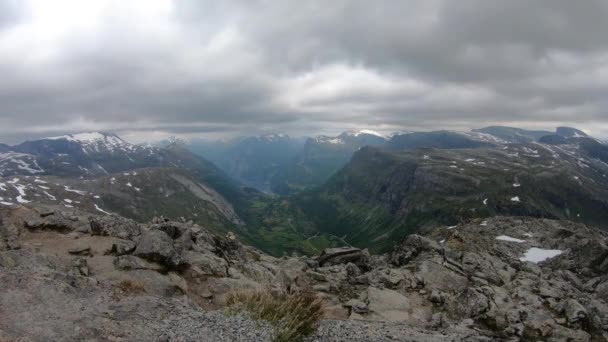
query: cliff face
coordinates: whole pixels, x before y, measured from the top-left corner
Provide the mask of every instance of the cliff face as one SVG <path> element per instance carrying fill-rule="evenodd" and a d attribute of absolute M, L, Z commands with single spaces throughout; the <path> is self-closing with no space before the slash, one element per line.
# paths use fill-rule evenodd
<path fill-rule="evenodd" d="M 218 236 L 191 222 L 171 222 L 158 217 L 146 225 L 117 216 L 93 216 L 82 211 L 35 206 L 29 209 L 17 207 L 1 210 L 0 252 L 0 339 L 61 340 L 91 339 L 140 341 L 165 340 L 262 341 L 272 339 L 272 328 L 252 321 L 244 315 L 227 316 L 222 311 L 224 296 L 236 290 L 255 289 L 277 293 L 285 291 L 311 291 L 324 300 L 325 318 L 313 340 L 330 341 L 427 340 L 431 341 L 538 340 L 604 340 L 608 335 L 608 252 L 606 233 L 571 222 L 526 218 L 499 217 L 452 227 L 438 227 L 426 236 L 411 235 L 387 255 L 370 255 L 367 251 L 349 247 L 325 249 L 318 257 L 291 257 L 275 258 L 242 244 L 231 234 Z"/>

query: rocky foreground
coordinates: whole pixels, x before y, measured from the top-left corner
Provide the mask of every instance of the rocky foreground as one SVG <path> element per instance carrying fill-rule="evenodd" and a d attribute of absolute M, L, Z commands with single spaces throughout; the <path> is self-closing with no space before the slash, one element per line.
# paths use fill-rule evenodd
<path fill-rule="evenodd" d="M 97 216 L 77 210 L 66 212 L 66 208 L 37 206 L 0 209 L 0 341 L 271 341 L 273 332 L 271 326 L 250 320 L 246 314 L 229 315 L 223 310 L 225 296 L 232 291 L 246 289 L 269 291 L 299 290 L 314 291 L 325 303 L 325 316 L 313 341 L 608 341 L 608 250 L 606 233 L 577 224 L 547 220 L 500 217 L 453 227 L 438 228 L 425 236 L 411 235 L 388 255 L 374 256 L 355 248 L 327 249 L 318 257 L 272 257 L 242 244 L 232 235 L 216 236 L 203 227 L 187 222 L 169 222 L 161 218 L 144 225 L 116 216 Z"/>

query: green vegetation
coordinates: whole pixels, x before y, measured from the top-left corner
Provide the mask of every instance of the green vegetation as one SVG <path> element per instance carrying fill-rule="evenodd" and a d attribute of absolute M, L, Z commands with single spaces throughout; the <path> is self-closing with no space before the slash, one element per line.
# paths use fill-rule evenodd
<path fill-rule="evenodd" d="M 300 341 L 307 336 L 314 334 L 318 327 L 319 322 L 323 315 L 323 309 L 321 301 L 313 293 L 305 292 L 282 293 L 278 295 L 274 295 L 269 291 L 239 291 L 231 293 L 227 296 L 226 303 L 234 312 L 242 308 L 249 313 L 253 319 L 266 321 L 274 327 L 274 342 L 287 342 Z"/>
<path fill-rule="evenodd" d="M 579 167 L 577 162 L 565 161 L 540 147 L 512 146 L 513 150 L 485 149 L 424 149 L 413 151 L 388 152 L 373 148 L 364 148 L 355 154 L 351 162 L 322 186 L 267 205 L 257 213 L 263 219 L 256 222 L 257 236 L 253 238 L 259 247 L 274 254 L 295 250 L 305 253 L 315 252 L 318 247 L 350 244 L 362 248 L 369 248 L 372 253 L 386 252 L 407 235 L 425 230 L 498 215 L 527 216 L 569 220 L 604 227 L 608 221 L 608 179 L 591 168 Z M 529 151 L 534 148 L 538 154 Z"/>
<path fill-rule="evenodd" d="M 608 220 L 608 178 L 594 168 L 579 166 L 579 160 L 566 155 L 556 156 L 553 152 L 534 145 L 512 145 L 506 149 L 488 148 L 466 149 L 420 149 L 412 151 L 387 151 L 367 146 L 356 152 L 351 161 L 321 186 L 284 197 L 273 196 L 234 184 L 218 170 L 208 165 L 199 165 L 202 170 L 190 177 L 217 190 L 229 201 L 244 224 L 231 223 L 213 204 L 196 196 L 186 187 L 167 175 L 176 169 L 157 169 L 149 174 L 143 170 L 133 182 L 133 187 L 125 187 L 127 180 L 118 175 L 115 185 L 105 184 L 104 208 L 141 221 L 149 221 L 153 216 L 163 215 L 175 219 L 185 217 L 219 233 L 234 232 L 244 242 L 276 256 L 292 253 L 318 255 L 324 248 L 348 245 L 369 249 L 373 253 L 387 252 L 407 235 L 441 226 L 453 225 L 473 219 L 502 215 L 542 217 L 575 221 L 605 227 Z M 187 161 L 185 157 L 182 162 L 196 166 L 195 161 Z"/>

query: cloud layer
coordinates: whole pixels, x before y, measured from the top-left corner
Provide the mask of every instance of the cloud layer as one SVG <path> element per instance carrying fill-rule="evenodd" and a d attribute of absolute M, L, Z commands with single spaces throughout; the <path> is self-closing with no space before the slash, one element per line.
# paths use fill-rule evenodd
<path fill-rule="evenodd" d="M 464 0 L 386 1 L 340 0 L 331 1 L 203 0 L 93 0 L 89 1 L 69 0 L 0 0 L 0 137 L 9 142 L 67 132 L 90 130 L 113 130 L 137 141 L 165 135 L 212 136 L 279 131 L 294 134 L 331 133 L 346 129 L 368 127 L 383 131 L 444 128 L 465 129 L 492 124 L 503 124 L 547 129 L 559 125 L 575 125 L 600 136 L 608 136 L 608 38 L 608 2 L 601 0 L 578 2 L 567 0 Z"/>

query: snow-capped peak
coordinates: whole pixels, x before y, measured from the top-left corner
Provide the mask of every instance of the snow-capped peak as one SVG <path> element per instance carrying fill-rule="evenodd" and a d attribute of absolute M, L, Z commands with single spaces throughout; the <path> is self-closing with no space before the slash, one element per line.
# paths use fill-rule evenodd
<path fill-rule="evenodd" d="M 321 135 L 314 138 L 314 140 L 316 143 L 327 144 L 344 144 L 344 140 L 343 140 L 339 137 L 333 137 L 325 136 Z"/>
<path fill-rule="evenodd" d="M 70 134 L 61 136 L 51 137 L 44 138 L 47 140 L 65 140 L 83 143 L 88 143 L 106 139 L 107 138 L 114 138 L 122 141 L 121 139 L 115 136 L 110 135 L 98 132 L 85 132 L 87 133 Z"/>
<path fill-rule="evenodd" d="M 66 140 L 72 142 L 79 143 L 82 147 L 83 151 L 88 152 L 98 152 L 105 151 L 112 152 L 117 149 L 124 150 L 132 150 L 133 146 L 115 135 L 106 133 L 96 132 L 87 132 L 85 133 L 71 134 L 60 136 L 44 138 L 47 140 Z"/>
<path fill-rule="evenodd" d="M 279 133 L 270 133 L 272 134 L 267 134 L 259 136 L 258 139 L 262 140 L 263 141 L 270 142 L 282 140 L 290 138 L 289 137 L 289 136 L 285 134 Z"/>
<path fill-rule="evenodd" d="M 363 134 L 368 135 L 372 135 L 377 136 L 382 138 L 386 138 L 387 137 L 378 132 L 373 130 L 365 129 L 360 129 L 362 130 L 349 131 L 342 133 L 345 135 L 355 136 L 356 137 Z"/>

